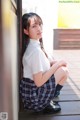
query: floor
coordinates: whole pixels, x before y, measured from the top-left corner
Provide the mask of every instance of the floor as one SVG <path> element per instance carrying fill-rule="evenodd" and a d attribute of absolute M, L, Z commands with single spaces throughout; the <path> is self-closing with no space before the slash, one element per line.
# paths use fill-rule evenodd
<path fill-rule="evenodd" d="M 65 59 L 66 60 L 68 64 L 69 74 L 69 79 L 68 77 L 67 81 L 62 89 L 61 93 L 59 97 L 59 98 L 53 100 L 55 101 L 59 101 L 60 106 L 61 104 L 61 108 L 62 108 L 60 113 L 49 115 L 43 115 L 39 114 L 41 115 L 34 114 L 30 112 L 25 111 L 21 111 L 19 114 L 19 120 L 45 120 L 43 119 L 48 120 L 80 120 L 80 50 L 54 50 L 53 55 L 57 60 L 61 59 Z"/>

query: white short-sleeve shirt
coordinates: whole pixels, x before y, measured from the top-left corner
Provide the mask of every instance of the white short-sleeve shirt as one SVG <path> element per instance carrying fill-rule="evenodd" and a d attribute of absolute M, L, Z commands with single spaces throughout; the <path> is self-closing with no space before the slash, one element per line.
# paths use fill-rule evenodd
<path fill-rule="evenodd" d="M 23 58 L 23 62 L 22 60 L 23 64 L 23 77 L 32 79 L 33 81 L 33 74 L 39 73 L 41 70 L 43 73 L 50 69 L 50 63 L 48 59 L 45 55 L 40 46 L 40 42 L 38 40 L 34 40 L 30 39 L 30 42 L 25 52 Z"/>

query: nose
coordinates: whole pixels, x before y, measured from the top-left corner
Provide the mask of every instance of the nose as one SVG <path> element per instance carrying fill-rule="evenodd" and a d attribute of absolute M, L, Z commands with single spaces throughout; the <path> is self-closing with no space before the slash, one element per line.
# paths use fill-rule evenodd
<path fill-rule="evenodd" d="M 40 25 L 38 25 L 38 30 L 41 31 L 42 31 L 42 26 Z"/>

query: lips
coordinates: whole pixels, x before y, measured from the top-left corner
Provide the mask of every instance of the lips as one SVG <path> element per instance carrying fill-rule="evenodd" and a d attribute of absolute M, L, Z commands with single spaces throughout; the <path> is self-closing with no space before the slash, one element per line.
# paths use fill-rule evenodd
<path fill-rule="evenodd" d="M 38 33 L 36 34 L 38 35 L 42 35 L 42 32 Z"/>

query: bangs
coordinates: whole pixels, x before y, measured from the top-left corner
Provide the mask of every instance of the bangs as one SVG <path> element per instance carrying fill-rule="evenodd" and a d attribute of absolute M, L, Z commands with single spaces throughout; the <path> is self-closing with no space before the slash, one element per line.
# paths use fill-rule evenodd
<path fill-rule="evenodd" d="M 29 18 L 29 24 L 31 24 L 31 20 L 33 19 L 35 24 L 43 24 L 42 19 L 38 16 L 35 15 Z"/>
<path fill-rule="evenodd" d="M 36 24 L 43 24 L 42 19 L 40 17 L 36 16 L 34 16 L 35 25 Z"/>

